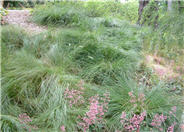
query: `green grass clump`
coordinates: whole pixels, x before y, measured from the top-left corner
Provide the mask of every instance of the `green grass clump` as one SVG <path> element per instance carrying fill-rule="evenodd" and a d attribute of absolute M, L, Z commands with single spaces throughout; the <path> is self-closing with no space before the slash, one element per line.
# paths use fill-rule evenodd
<path fill-rule="evenodd" d="M 2 42 L 1 40 L 3 47 L 5 44 L 8 49 L 13 51 L 14 50 L 20 49 L 23 46 L 23 42 L 24 40 L 27 36 L 24 30 L 18 27 L 12 26 L 3 26 L 1 32 L 2 30 L 1 38 L 2 36 Z"/>
<path fill-rule="evenodd" d="M 87 45 L 86 45 L 77 52 L 75 56 L 75 59 L 80 67 L 84 68 L 84 70 L 82 73 L 82 75 L 98 84 L 105 84 L 109 82 L 111 81 L 109 80 L 114 80 L 114 82 L 117 78 L 118 77 L 130 77 L 132 72 L 136 69 L 137 62 L 137 58 L 135 57 L 138 57 L 136 53 L 132 51 L 127 52 L 122 49 L 114 48 L 109 46 L 105 47 L 104 47 L 99 44 L 89 44 Z"/>
<path fill-rule="evenodd" d="M 141 51 L 141 42 L 138 37 L 139 37 L 138 33 L 135 31 L 139 28 L 135 27 L 132 27 L 125 22 L 120 24 L 120 28 L 114 27 L 110 27 L 106 28 L 106 27 L 99 28 L 90 32 L 88 31 L 84 31 L 79 28 L 74 29 L 64 29 L 57 34 L 58 49 L 60 49 L 72 60 L 74 65 L 76 65 L 80 75 L 84 78 L 89 81 L 95 82 L 97 84 L 106 84 L 107 82 L 116 81 L 117 77 L 121 77 L 128 78 L 133 75 L 133 74 L 139 65 L 139 60 L 141 56 L 140 49 Z M 131 30 L 128 32 L 126 31 Z"/>
<path fill-rule="evenodd" d="M 38 128 L 43 130 L 46 128 L 50 131 L 59 131 L 60 126 L 63 125 L 68 126 L 68 131 L 73 131 L 77 128 L 74 127 L 76 118 L 74 112 L 69 107 L 64 97 L 64 91 L 68 86 L 73 88 L 78 81 L 78 77 L 67 75 L 64 70 L 65 65 L 57 64 L 56 59 L 51 57 L 51 53 L 49 54 L 47 60 L 43 57 L 39 59 L 22 49 L 22 50 L 14 54 L 14 56 L 5 64 L 6 66 L 3 71 L 2 78 L 2 94 L 1 98 L 2 104 L 2 121 L 1 130 L 12 128 L 7 131 L 20 131 L 18 130 L 24 131 L 23 124 L 21 124 L 19 120 L 18 115 L 22 113 L 27 113 L 33 119 L 32 124 L 37 126 Z M 58 57 L 57 55 L 53 57 Z M 54 61 L 55 63 L 51 63 Z M 55 120 L 57 117 L 57 121 Z"/>
<path fill-rule="evenodd" d="M 53 5 L 47 5 L 41 6 L 34 11 L 33 12 L 33 19 L 34 21 L 44 25 L 70 25 L 79 25 L 81 20 L 82 20 L 84 15 L 83 14 L 81 9 L 79 9 L 74 5 L 77 5 L 73 2 L 68 2 L 70 3 L 65 2 L 64 3 Z"/>
<path fill-rule="evenodd" d="M 139 51 L 140 51 L 141 47 L 141 41 L 139 41 L 138 36 L 135 32 L 136 28 L 124 27 L 122 25 L 120 29 L 116 28 L 111 28 L 100 31 L 102 33 L 99 33 L 98 37 L 94 40 L 88 41 L 91 39 L 88 39 L 84 45 L 75 50 L 75 56 L 74 58 L 79 66 L 85 69 L 83 73 L 82 71 L 82 76 L 97 83 L 98 84 L 105 84 L 108 82 L 117 80 L 117 77 L 123 77 L 128 78 L 133 75 L 133 74 L 138 67 L 139 65 L 139 60 L 141 55 Z M 131 32 L 127 33 L 125 32 L 129 30 L 131 30 Z"/>
<path fill-rule="evenodd" d="M 54 26 L 80 26 L 84 24 L 88 24 L 89 22 L 93 23 L 93 19 L 105 17 L 111 17 L 128 20 L 132 21 L 134 23 L 136 22 L 137 16 L 138 3 L 136 2 L 129 2 L 125 4 L 122 4 L 118 2 L 58 2 L 60 3 L 48 4 L 47 4 L 43 6 L 38 6 L 33 12 L 33 21 L 38 23 L 40 24 Z M 127 10 L 129 10 L 128 12 L 127 14 Z"/>
<path fill-rule="evenodd" d="M 113 131 L 116 129 L 122 130 L 124 128 L 123 127 L 120 121 L 120 118 L 123 111 L 127 113 L 125 114 L 130 117 L 134 114 L 139 114 L 142 112 L 146 111 L 147 115 L 144 120 L 145 124 L 143 124 L 140 130 L 141 131 L 147 131 L 151 130 L 158 131 L 150 125 L 153 118 L 155 114 L 163 114 L 167 116 L 168 116 L 168 117 L 165 123 L 161 126 L 165 131 L 173 122 L 177 122 L 175 128 L 176 132 L 178 130 L 179 132 L 180 128 L 178 126 L 180 123 L 181 118 L 182 106 L 179 104 L 182 102 L 180 102 L 181 98 L 179 98 L 171 93 L 168 93 L 164 83 L 160 82 L 161 83 L 157 84 L 151 88 L 148 88 L 144 86 L 141 86 L 137 87 L 135 83 L 130 80 L 124 81 L 121 80 L 120 82 L 115 84 L 110 88 L 111 98 L 112 99 L 110 103 L 109 104 L 109 110 L 106 116 L 108 119 L 107 127 L 108 125 L 109 130 Z M 137 100 L 141 94 L 144 94 L 145 99 L 143 104 L 139 102 L 133 103 L 131 102 L 131 98 L 130 93 L 131 91 Z M 171 118 L 169 118 L 169 111 L 170 113 L 171 109 L 175 104 L 177 108 L 176 115 L 177 116 L 171 116 Z"/>

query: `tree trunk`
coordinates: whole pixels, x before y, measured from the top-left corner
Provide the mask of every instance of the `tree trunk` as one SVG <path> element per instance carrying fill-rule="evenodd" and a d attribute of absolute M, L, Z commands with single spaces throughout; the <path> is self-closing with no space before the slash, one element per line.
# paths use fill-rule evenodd
<path fill-rule="evenodd" d="M 4 0 L 1 0 L 0 7 L 2 7 L 3 9 Z"/>
<path fill-rule="evenodd" d="M 170 13 L 172 10 L 172 0 L 168 0 L 168 7 L 167 9 Z"/>
<path fill-rule="evenodd" d="M 179 13 L 182 13 L 184 10 L 183 11 L 184 7 L 184 1 L 179 0 L 178 3 L 178 7 Z"/>
<path fill-rule="evenodd" d="M 139 5 L 138 16 L 139 14 L 138 22 L 136 23 L 140 24 L 140 22 L 142 15 L 144 7 L 149 3 L 149 0 L 139 0 Z"/>
<path fill-rule="evenodd" d="M 159 16 L 159 12 L 155 18 L 154 23 L 154 27 L 157 28 L 158 27 L 158 23 L 157 23 Z M 158 12 L 159 8 L 159 1 L 157 0 L 155 0 L 156 4 L 155 12 Z"/>

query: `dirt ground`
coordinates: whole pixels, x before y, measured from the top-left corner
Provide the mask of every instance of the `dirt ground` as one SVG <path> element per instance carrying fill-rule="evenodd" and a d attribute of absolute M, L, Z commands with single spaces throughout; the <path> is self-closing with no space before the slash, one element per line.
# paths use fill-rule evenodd
<path fill-rule="evenodd" d="M 8 10 L 8 14 L 7 16 L 3 16 L 3 22 L 8 24 L 17 25 L 24 29 L 26 32 L 33 33 L 38 33 L 46 31 L 46 27 L 38 25 L 30 21 L 30 15 L 31 15 L 29 10 Z"/>

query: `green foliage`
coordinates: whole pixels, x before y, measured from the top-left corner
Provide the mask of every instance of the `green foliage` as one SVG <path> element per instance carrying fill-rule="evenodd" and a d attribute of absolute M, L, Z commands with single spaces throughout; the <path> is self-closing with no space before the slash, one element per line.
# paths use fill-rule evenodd
<path fill-rule="evenodd" d="M 183 41 L 184 43 L 184 22 L 183 24 L 184 19 L 184 15 L 178 13 L 175 13 L 171 14 L 167 14 L 161 18 L 160 19 L 160 24 L 159 29 L 162 34 L 163 32 L 162 38 L 161 40 L 163 41 L 163 45 L 166 45 L 166 43 L 169 47 L 173 45 L 173 43 L 178 46 L 181 47 L 183 47 L 184 46 Z"/>
<path fill-rule="evenodd" d="M 143 46 L 147 47 L 146 50 L 149 48 L 150 50 L 168 58 L 173 59 L 175 59 L 182 54 L 181 48 L 183 48 L 184 36 L 183 38 L 184 34 L 183 24 L 184 18 L 182 12 L 179 8 L 178 2 L 174 1 L 172 4 L 172 11 L 167 11 L 167 7 L 166 3 L 161 1 L 159 2 L 154 1 L 150 1 L 148 5 L 144 8 L 141 20 L 141 24 L 145 26 L 142 28 L 142 33 L 145 33 L 145 45 Z M 180 6 L 182 6 L 183 2 L 182 1 Z M 144 27 L 146 26 L 150 26 L 148 27 Z"/>
<path fill-rule="evenodd" d="M 138 19 L 138 1 L 132 1 L 128 2 L 124 3 L 126 4 L 122 4 L 122 5 L 121 11 L 123 11 L 119 14 L 123 17 L 121 18 L 127 20 L 133 23 L 136 23 Z"/>
<path fill-rule="evenodd" d="M 129 20 L 135 23 L 137 18 L 137 14 L 138 4 L 137 2 L 129 2 L 125 4 L 122 4 L 118 2 L 58 2 L 60 3 L 48 4 L 47 4 L 43 6 L 39 6 L 34 10 L 33 15 L 33 21 L 34 21 L 40 24 L 49 25 L 60 25 L 77 26 L 88 23 L 92 21 L 98 17 L 112 17 L 116 18 Z"/>
<path fill-rule="evenodd" d="M 47 128 L 51 131 L 58 131 L 61 124 L 68 126 L 68 130 L 73 131 L 75 123 L 71 123 L 75 116 L 72 114 L 70 118 L 68 112 L 74 113 L 69 110 L 63 95 L 64 89 L 70 85 L 73 86 L 76 81 L 75 77 L 71 77 L 64 73 L 63 67 L 54 65 L 51 60 L 55 60 L 51 57 L 44 59 L 44 56 L 41 60 L 36 58 L 31 54 L 27 53 L 25 50 L 21 50 L 14 55 L 7 63 L 6 61 L 6 67 L 3 71 L 2 86 L 3 84 L 2 90 L 2 94 L 1 99 L 3 107 L 2 112 L 3 115 L 11 115 L 16 117 L 20 114 L 25 112 L 29 114 L 33 119 L 33 123 L 40 128 Z M 12 124 L 10 123 L 1 126 L 1 130 L 11 128 L 12 130 Z M 18 107 L 18 109 L 13 109 L 14 107 Z M 2 122 L 5 124 L 5 121 Z M 55 120 L 57 117 L 57 121 Z M 17 129 L 13 129 L 13 131 Z"/>
<path fill-rule="evenodd" d="M 151 25 L 156 26 L 158 17 L 159 17 L 159 8 L 160 8 L 158 4 L 159 3 L 153 0 L 151 0 L 146 7 L 145 7 L 141 16 L 141 19 L 140 24 L 143 25 L 143 24 L 146 25 Z"/>
<path fill-rule="evenodd" d="M 56 5 L 49 4 L 42 6 L 38 7 L 33 13 L 33 20 L 41 24 L 48 25 L 52 24 L 55 25 L 55 24 L 58 25 L 58 24 L 60 25 L 79 24 L 79 23 L 83 16 L 82 11 L 82 10 L 77 9 L 74 2 L 64 2 L 60 4 L 54 4 Z"/>
<path fill-rule="evenodd" d="M 125 21 L 122 19 L 127 19 L 133 22 L 136 19 L 134 11 L 130 12 L 125 11 L 131 9 L 136 5 L 130 5 L 127 3 L 123 6 L 119 3 L 109 2 L 105 3 L 91 2 L 61 2 L 56 4 L 48 4 L 37 7 L 33 14 L 33 20 L 41 24 L 50 25 L 62 25 L 66 27 L 59 28 L 55 31 L 49 31 L 45 33 L 29 36 L 21 29 L 10 26 L 6 26 L 2 28 L 2 47 L 3 51 L 2 58 L 2 87 L 1 102 L 2 100 L 1 130 L 10 132 L 19 131 L 27 131 L 30 129 L 33 131 L 61 131 L 60 126 L 65 126 L 66 131 L 82 131 L 78 125 L 81 120 L 78 116 L 84 117 L 90 106 L 89 101 L 90 97 L 97 95 L 102 95 L 106 92 L 110 92 L 110 102 L 108 106 L 108 111 L 104 116 L 105 123 L 100 123 L 97 125 L 91 125 L 89 131 L 114 131 L 123 129 L 121 122 L 121 114 L 124 110 L 130 118 L 134 114 L 139 114 L 144 111 L 148 112 L 141 131 L 150 131 L 150 124 L 155 114 L 160 114 L 169 115 L 170 108 L 177 104 L 177 110 L 176 117 L 169 118 L 162 127 L 166 130 L 173 122 L 177 123 L 175 127 L 179 128 L 180 121 L 182 110 L 179 99 L 174 93 L 169 91 L 170 84 L 160 83 L 157 78 L 157 83 L 150 83 L 151 87 L 143 83 L 138 85 L 135 72 L 140 69 L 140 64 L 142 57 L 143 42 L 146 50 L 152 43 L 153 50 L 159 44 L 165 42 L 163 47 L 168 46 L 170 41 L 166 41 L 172 38 L 177 44 L 182 46 L 183 39 L 182 38 L 183 32 L 181 27 L 183 24 L 178 16 L 163 16 L 159 19 L 160 24 L 156 34 L 149 28 L 142 28 Z M 79 84 L 81 80 L 84 81 L 82 94 L 81 95 L 84 99 L 84 104 L 70 107 L 70 103 L 65 96 L 66 89 L 82 90 Z M 136 107 L 130 102 L 131 98 L 128 92 L 132 92 L 137 99 L 140 94 L 144 94 L 145 98 L 144 105 L 138 103 Z M 18 116 L 23 113 L 27 113 L 33 121 L 29 124 L 22 124 Z M 173 29 L 174 21 L 169 21 L 168 27 L 164 28 L 166 17 L 170 20 L 174 18 L 178 23 L 177 31 Z M 37 126 L 37 129 L 32 128 L 33 124 Z M 183 86 L 178 84 L 179 89 Z M 123 14 L 123 10 L 128 14 Z M 173 37 L 169 37 L 172 33 Z M 180 33 L 177 36 L 176 32 Z"/>
<path fill-rule="evenodd" d="M 113 131 L 116 129 L 122 130 L 124 128 L 123 127 L 120 122 L 120 118 L 123 110 L 127 115 L 131 117 L 133 113 L 134 114 L 139 114 L 142 112 L 146 111 L 147 115 L 145 120 L 145 124 L 141 127 L 140 131 L 144 131 L 152 129 L 155 131 L 158 131 L 150 126 L 151 122 L 151 121 L 156 113 L 164 114 L 165 115 L 169 115 L 169 112 L 173 106 L 173 104 L 181 104 L 175 102 L 180 102 L 180 98 L 177 98 L 177 96 L 175 96 L 171 98 L 169 97 L 174 96 L 170 93 L 166 92 L 166 87 L 164 86 L 165 84 L 160 82 L 160 83 L 152 87 L 151 89 L 144 86 L 141 86 L 137 87 L 135 83 L 129 80 L 127 81 L 122 81 L 122 80 L 118 83 L 114 84 L 114 86 L 110 88 L 111 98 L 112 99 L 109 105 L 109 110 L 106 116 L 108 119 L 108 124 L 109 130 Z M 173 121 L 174 121 L 178 122 L 175 124 L 179 124 L 179 122 L 181 115 L 182 107 L 179 105 L 177 105 L 177 111 L 176 115 L 178 116 L 172 118 L 168 118 L 166 123 L 162 126 L 165 131 L 171 125 Z M 134 94 L 136 98 L 139 98 L 140 93 L 145 95 L 145 99 L 144 104 L 138 103 L 136 105 L 129 100 L 131 100 L 130 93 L 131 92 Z M 180 129 L 176 127 L 176 131 Z"/>
<path fill-rule="evenodd" d="M 4 131 L 8 132 L 19 131 L 24 131 L 23 127 L 18 120 L 19 119 L 13 116 L 7 115 L 1 115 L 1 122 L 0 127 L 1 125 L 1 131 L 6 132 Z"/>
<path fill-rule="evenodd" d="M 98 84 L 105 84 L 111 82 L 112 80 L 115 81 L 117 80 L 117 77 L 126 77 L 124 78 L 131 76 L 135 69 L 137 69 L 139 58 L 139 53 L 132 48 L 128 48 L 128 45 L 125 45 L 130 41 L 132 45 L 133 41 L 128 39 L 128 38 L 129 37 L 125 38 L 127 43 L 125 43 L 119 39 L 114 36 L 118 36 L 119 33 L 122 33 L 122 29 L 120 32 L 115 32 L 113 36 L 108 36 L 110 34 L 106 34 L 107 32 L 105 31 L 101 38 L 102 40 L 98 41 L 89 41 L 84 45 L 78 48 L 75 53 L 75 58 L 74 58 L 79 66 L 80 67 L 86 69 L 82 73 L 82 75 L 97 83 Z M 141 44 L 137 41 L 136 46 L 138 46 Z M 108 37 L 109 40 L 105 39 L 104 40 L 102 38 L 104 38 L 105 38 Z M 112 41 L 116 42 L 115 44 L 111 43 Z M 112 32 L 110 31 L 112 30 L 107 30 L 108 31 Z"/>
<path fill-rule="evenodd" d="M 184 46 L 183 44 L 184 42 L 184 32 L 183 26 L 184 16 L 175 12 L 167 14 L 166 14 L 161 17 L 160 18 L 157 23 L 158 23 L 158 28 L 154 29 L 150 28 L 143 28 L 143 32 L 145 32 L 145 46 L 147 46 L 149 47 L 151 51 L 155 52 L 155 51 L 159 53 L 161 55 L 171 59 L 175 59 L 182 55 L 183 54 L 181 50 Z"/>
<path fill-rule="evenodd" d="M 139 65 L 140 54 L 139 52 L 141 49 L 141 40 L 139 40 L 139 35 L 135 32 L 139 27 L 132 27 L 125 22 L 119 25 L 121 28 L 112 27 L 110 28 L 97 29 L 100 31 L 95 31 L 89 32 L 78 29 L 70 30 L 63 29 L 62 31 L 57 34 L 58 46 L 56 47 L 63 49 L 66 54 L 70 56 L 70 57 L 78 68 L 83 70 L 79 71 L 80 75 L 86 79 L 86 80 L 94 82 L 98 84 L 103 84 L 110 83 L 111 79 L 113 81 L 117 80 L 117 77 L 130 77 L 135 70 Z"/>
<path fill-rule="evenodd" d="M 2 16 L 6 16 L 8 13 L 8 11 L 6 9 L 2 8 L 0 8 L 0 18 L 2 18 Z"/>
<path fill-rule="evenodd" d="M 32 8 L 37 4 L 42 4 L 45 2 L 41 0 L 17 0 L 19 1 L 11 0 L 5 0 L 4 3 L 4 5 L 2 5 L 6 8 L 8 7 L 11 8 L 15 9 L 13 8 L 19 9 L 20 7 L 20 9 L 24 7 L 28 8 Z"/>
<path fill-rule="evenodd" d="M 20 49 L 23 45 L 24 39 L 26 38 L 26 34 L 24 30 L 20 29 L 19 27 L 11 26 L 4 26 L 2 29 L 2 45 L 6 45 L 6 46 L 9 50 L 13 50 Z"/>

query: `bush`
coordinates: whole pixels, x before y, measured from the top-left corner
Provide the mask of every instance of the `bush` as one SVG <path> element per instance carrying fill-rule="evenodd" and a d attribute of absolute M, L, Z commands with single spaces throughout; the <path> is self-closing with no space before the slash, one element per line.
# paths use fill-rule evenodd
<path fill-rule="evenodd" d="M 0 18 L 2 18 L 2 16 L 6 16 L 8 13 L 8 11 L 6 9 L 2 8 L 0 8 Z"/>

